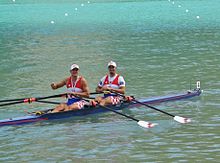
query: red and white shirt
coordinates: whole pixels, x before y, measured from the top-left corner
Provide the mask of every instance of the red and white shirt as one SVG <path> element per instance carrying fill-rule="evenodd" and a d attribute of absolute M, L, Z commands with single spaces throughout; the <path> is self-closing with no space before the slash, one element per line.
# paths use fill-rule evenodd
<path fill-rule="evenodd" d="M 69 92 L 82 92 L 83 90 L 82 91 L 82 86 L 81 82 L 82 78 L 80 75 L 74 83 L 71 76 L 67 79 L 66 85 L 68 93 Z"/>
<path fill-rule="evenodd" d="M 67 80 L 66 85 L 68 93 L 69 92 L 83 92 L 82 87 L 82 86 L 81 82 L 82 78 L 81 76 L 77 78 L 77 79 L 74 83 L 73 81 L 71 75 Z M 73 103 L 78 105 L 78 109 L 84 108 L 83 107 L 86 103 L 87 102 L 78 98 L 72 97 L 70 97 L 72 96 L 68 97 L 67 105 L 69 105 L 73 104 Z"/>
<path fill-rule="evenodd" d="M 117 74 L 113 77 L 110 77 L 110 75 L 106 75 L 103 77 L 101 79 L 98 85 L 100 87 L 107 86 L 111 88 L 118 89 L 123 86 L 125 86 L 125 81 L 123 77 Z"/>

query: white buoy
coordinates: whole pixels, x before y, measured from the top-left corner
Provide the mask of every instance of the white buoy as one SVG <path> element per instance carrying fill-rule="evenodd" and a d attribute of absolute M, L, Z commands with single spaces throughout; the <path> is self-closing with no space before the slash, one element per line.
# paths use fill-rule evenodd
<path fill-rule="evenodd" d="M 196 16 L 197 19 L 201 18 L 199 17 L 201 16 Z"/>
<path fill-rule="evenodd" d="M 65 13 L 65 16 L 68 16 L 68 13 Z"/>
<path fill-rule="evenodd" d="M 181 5 L 178 5 L 179 8 L 181 8 Z"/>
<path fill-rule="evenodd" d="M 174 0 L 172 3 L 173 4 L 175 4 Z"/>
<path fill-rule="evenodd" d="M 188 14 L 189 10 L 188 9 L 185 10 Z"/>
<path fill-rule="evenodd" d="M 89 4 L 90 2 L 91 1 L 86 2 Z"/>
<path fill-rule="evenodd" d="M 52 21 L 51 20 L 51 24 L 54 24 L 56 22 Z"/>
<path fill-rule="evenodd" d="M 82 8 L 84 5 L 85 4 L 81 4 Z"/>
<path fill-rule="evenodd" d="M 75 8 L 76 12 L 78 9 L 79 8 Z"/>
<path fill-rule="evenodd" d="M 15 2 L 15 0 L 11 0 L 14 2 Z"/>

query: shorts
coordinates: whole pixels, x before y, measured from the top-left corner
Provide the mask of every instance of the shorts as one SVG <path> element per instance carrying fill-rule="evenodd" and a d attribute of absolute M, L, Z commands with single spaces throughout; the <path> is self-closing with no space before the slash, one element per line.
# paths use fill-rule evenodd
<path fill-rule="evenodd" d="M 83 108 L 86 103 L 87 105 L 87 102 L 83 100 L 77 102 L 76 103 L 74 103 L 78 105 L 78 109 L 82 109 Z"/>
<path fill-rule="evenodd" d="M 111 100 L 112 105 L 116 105 L 120 103 L 121 99 L 122 99 L 121 96 L 109 96 Z"/>
<path fill-rule="evenodd" d="M 82 109 L 83 108 L 86 103 L 87 105 L 87 102 L 83 100 L 69 99 L 68 98 L 67 104 L 68 106 L 73 104 L 77 104 L 78 105 L 78 109 Z"/>

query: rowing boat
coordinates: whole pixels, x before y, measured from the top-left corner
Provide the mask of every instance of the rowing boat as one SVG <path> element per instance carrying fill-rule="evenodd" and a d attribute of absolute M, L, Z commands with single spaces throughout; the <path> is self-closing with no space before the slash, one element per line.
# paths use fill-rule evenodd
<path fill-rule="evenodd" d="M 47 110 L 43 110 L 40 115 L 38 114 L 33 113 L 25 116 L 15 118 L 11 118 L 0 120 L 0 126 L 4 126 L 19 125 L 37 122 L 49 120 L 55 120 L 73 117 L 79 116 L 83 116 L 100 113 L 106 112 L 110 111 L 100 106 L 92 107 L 94 106 L 86 106 L 82 109 L 78 110 L 69 111 L 54 113 L 48 113 Z M 200 88 L 195 88 L 197 89 L 187 91 L 183 93 L 155 97 L 140 99 L 139 101 L 145 104 L 157 104 L 159 103 L 173 101 L 186 99 L 198 96 L 200 95 L 202 91 Z M 107 107 L 111 108 L 115 110 L 121 110 L 125 108 L 130 108 L 139 107 L 140 105 L 139 103 L 135 102 L 131 101 L 133 102 L 123 102 L 117 105 Z"/>

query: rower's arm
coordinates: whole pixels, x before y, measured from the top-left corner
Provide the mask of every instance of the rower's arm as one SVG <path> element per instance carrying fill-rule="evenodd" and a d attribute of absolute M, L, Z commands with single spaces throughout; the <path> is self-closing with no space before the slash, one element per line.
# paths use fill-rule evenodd
<path fill-rule="evenodd" d="M 119 83 L 119 88 L 118 89 L 112 88 L 109 89 L 109 91 L 116 92 L 116 93 L 125 94 L 125 88 L 126 90 L 125 85 L 125 81 L 123 77 L 121 76 L 120 75 L 118 81 L 119 81 L 118 85 Z"/>
<path fill-rule="evenodd" d="M 122 86 L 118 89 L 110 88 L 109 91 L 116 92 L 116 93 L 125 94 L 125 86 Z"/>
<path fill-rule="evenodd" d="M 110 87 L 99 87 L 99 86 L 96 88 L 96 92 L 100 93 L 104 91 L 110 91 L 122 94 L 125 94 L 125 86 L 121 86 L 119 89 L 115 89 Z"/>
<path fill-rule="evenodd" d="M 51 84 L 51 88 L 54 90 L 64 86 L 65 84 L 66 86 L 66 80 L 68 79 L 65 79 L 59 82 L 55 83 L 53 83 Z"/>
<path fill-rule="evenodd" d="M 103 91 L 102 87 L 97 86 L 96 91 L 97 93 L 101 93 Z"/>

